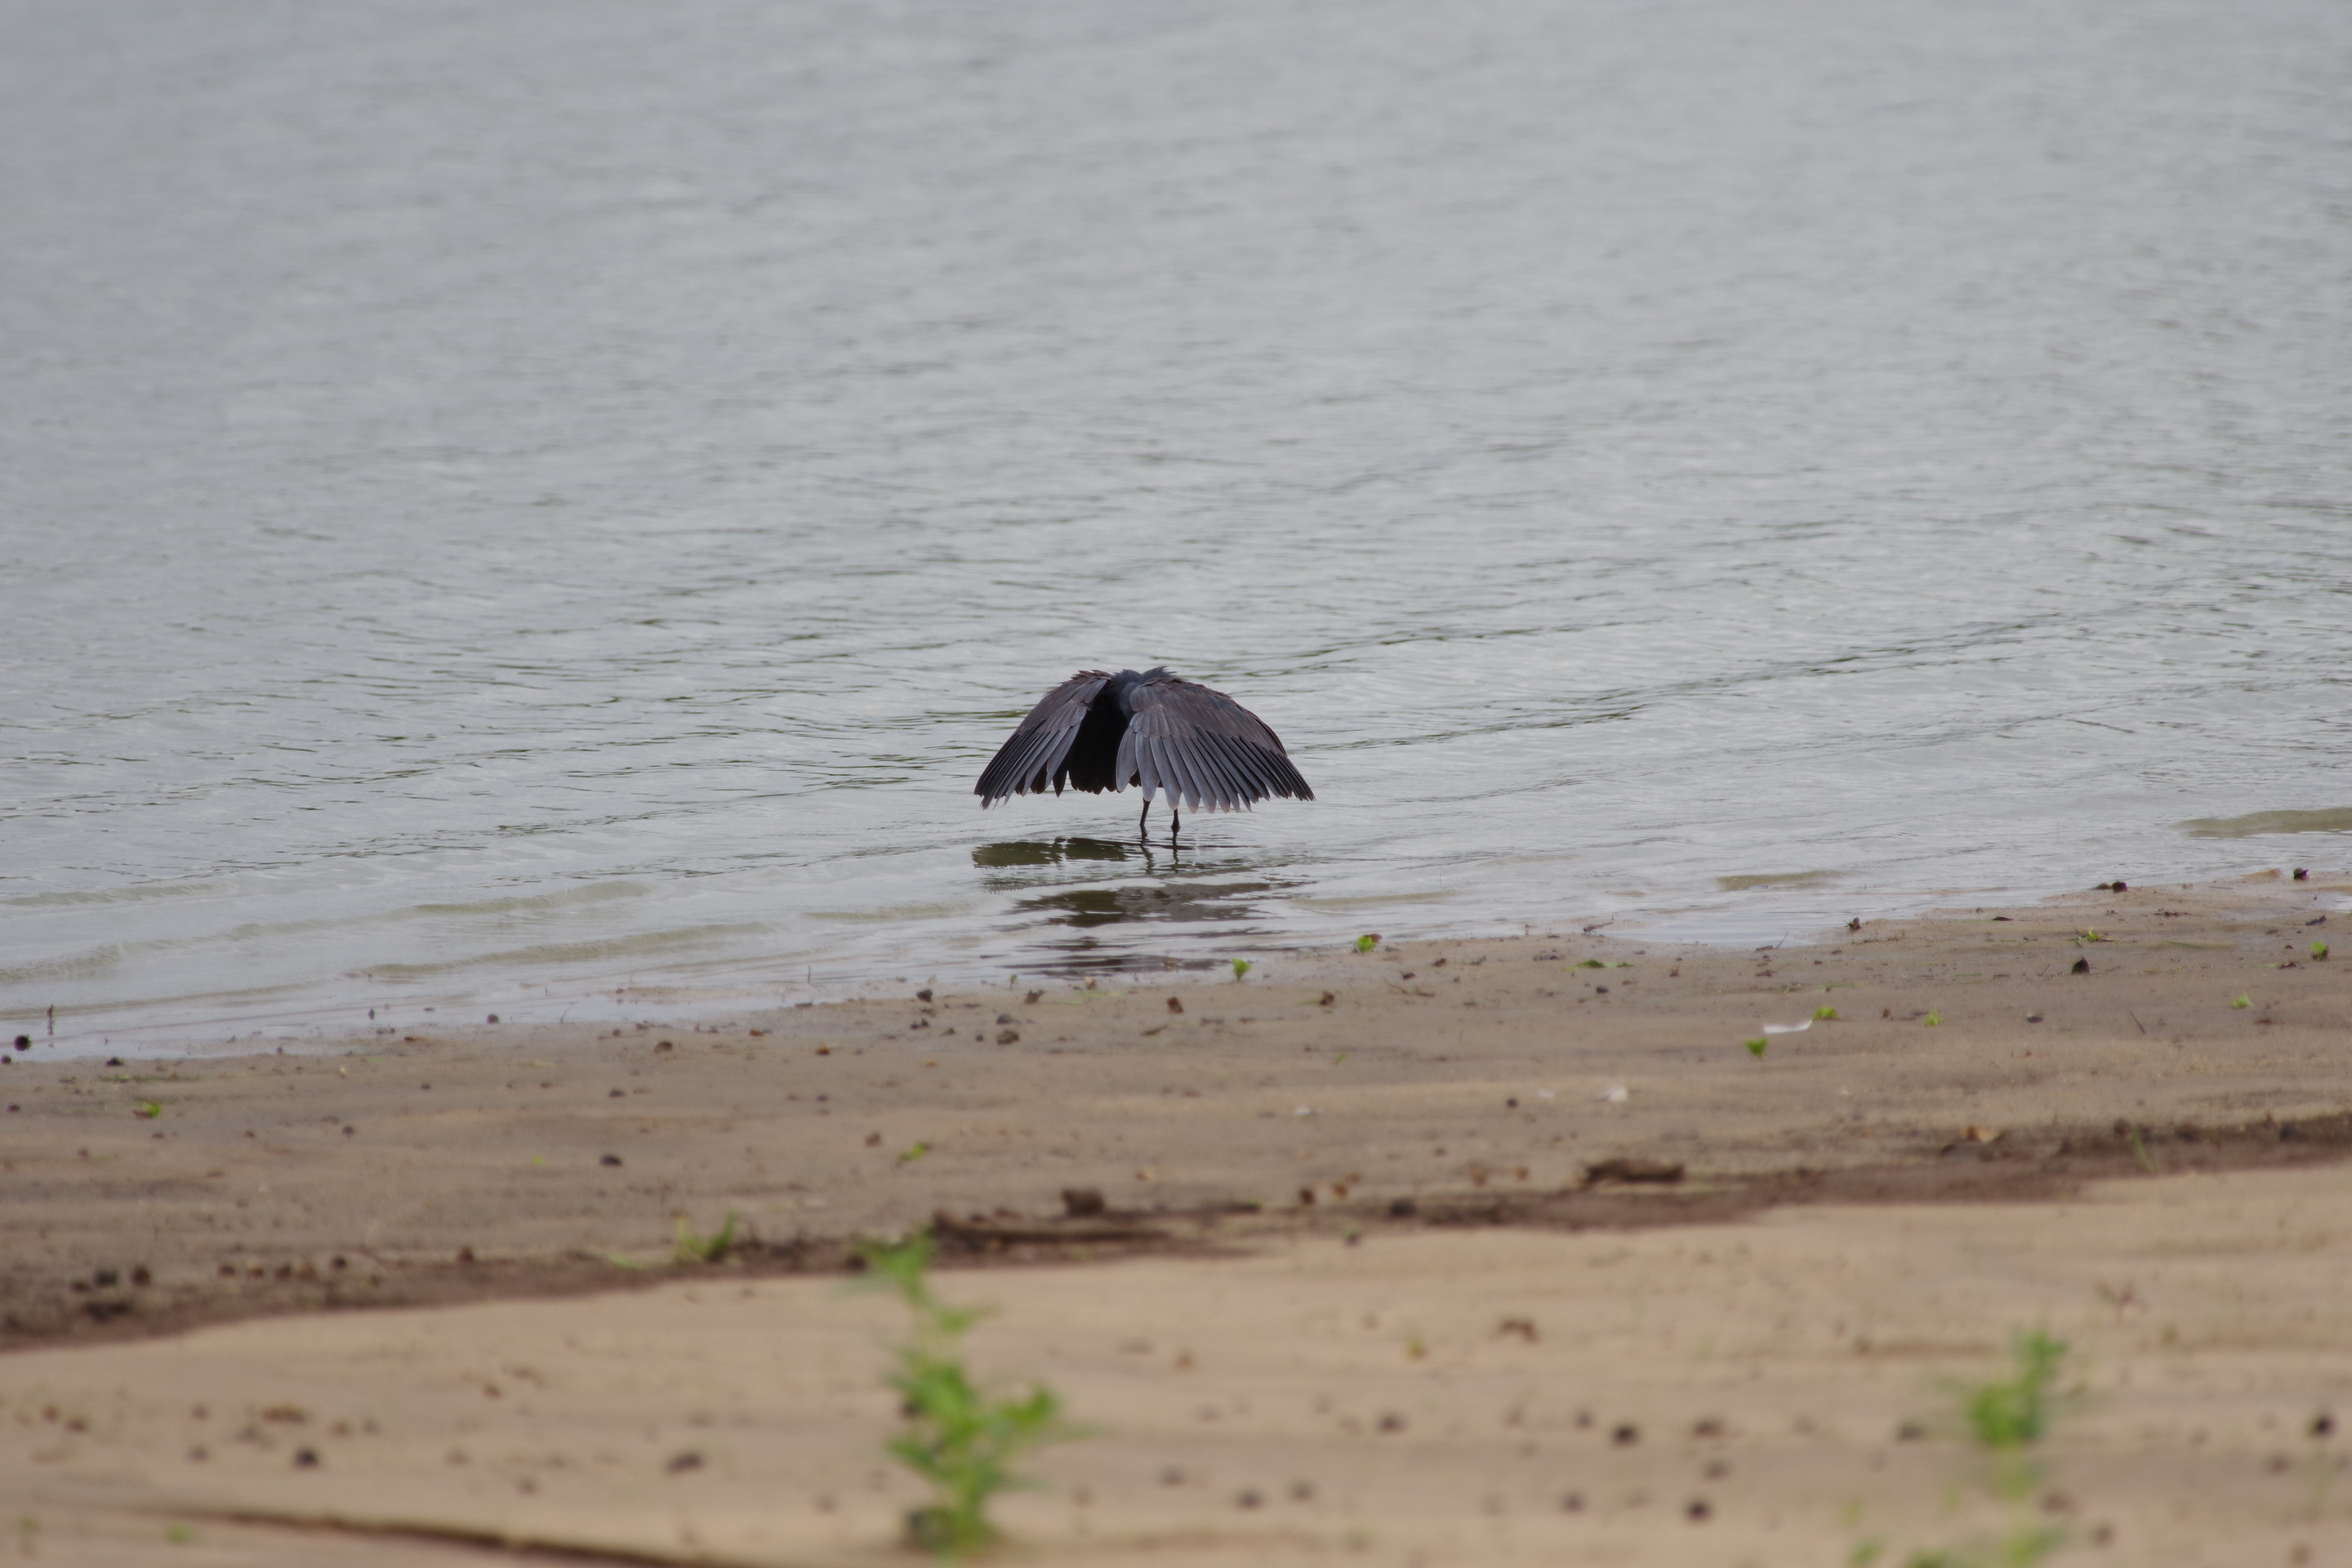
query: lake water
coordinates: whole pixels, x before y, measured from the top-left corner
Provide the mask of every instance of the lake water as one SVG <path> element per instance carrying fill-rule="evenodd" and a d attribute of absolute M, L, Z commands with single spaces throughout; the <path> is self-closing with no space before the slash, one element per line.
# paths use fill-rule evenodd
<path fill-rule="evenodd" d="M 694 1017 L 925 979 L 1203 963 L 1355 935 L 1608 929 L 1763 942 L 1859 915 L 2352 858 L 2352 8 L 2334 0 L 2105 5 L 1990 0 L 1224 0 L 918 4 L 19 0 L 0 24 L 0 1021 L 73 1050 L 170 1048 L 442 1018 Z M 1159 663 L 1227 689 L 1280 731 L 1319 799 L 1186 821 L 1182 851 L 1134 843 L 1135 795 L 977 805 L 971 783 L 1021 711 L 1076 668 Z"/>

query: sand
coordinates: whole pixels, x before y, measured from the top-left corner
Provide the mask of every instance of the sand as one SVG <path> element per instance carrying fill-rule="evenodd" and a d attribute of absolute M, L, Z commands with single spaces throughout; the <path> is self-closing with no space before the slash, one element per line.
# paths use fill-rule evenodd
<path fill-rule="evenodd" d="M 849 1242 L 941 1219 L 950 1262 L 943 1289 L 1001 1310 L 973 1348 L 986 1371 L 1050 1379 L 1097 1433 L 1036 1462 L 1048 1489 L 1005 1505 L 1022 1553 L 1083 1563 L 1831 1562 L 1874 1540 L 1895 1554 L 2005 1528 L 1937 1380 L 1999 1376 L 2013 1331 L 2048 1325 L 2088 1395 L 2063 1417 L 2029 1510 L 2114 1562 L 2329 1562 L 2352 1548 L 2352 1503 L 2330 1426 L 2347 1397 L 2352 981 L 2309 948 L 2342 924 L 2350 879 L 2116 891 L 1871 926 L 1816 944 L 1736 953 L 1570 933 L 1270 959 L 1248 974 L 787 1009 L 706 1030 L 478 1027 L 431 1037 L 369 1037 L 316 1055 L 1 1068 L 0 1223 L 0 1501 L 45 1558 L 71 1562 L 467 1562 L 516 1540 L 652 1562 L 882 1563 L 914 1489 L 877 1457 L 894 1414 L 878 1379 L 895 1310 L 841 1283 Z M 672 1263 L 678 1224 L 708 1236 L 732 1214 L 739 1245 L 719 1264 Z"/>

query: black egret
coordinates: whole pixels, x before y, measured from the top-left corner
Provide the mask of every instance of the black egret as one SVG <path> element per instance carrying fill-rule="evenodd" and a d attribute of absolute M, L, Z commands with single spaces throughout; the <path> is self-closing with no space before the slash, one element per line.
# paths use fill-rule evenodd
<path fill-rule="evenodd" d="M 1048 693 L 1020 723 L 981 775 L 974 790 L 985 806 L 1016 794 L 1060 793 L 1066 784 L 1092 794 L 1139 786 L 1144 802 L 1139 832 L 1145 831 L 1154 793 L 1163 789 L 1169 796 L 1172 839 L 1181 826 L 1180 806 L 1198 810 L 1244 809 L 1272 795 L 1311 801 L 1315 794 L 1288 759 L 1281 740 L 1269 726 L 1223 692 L 1177 677 L 1162 666 L 1142 672 L 1083 670 Z"/>

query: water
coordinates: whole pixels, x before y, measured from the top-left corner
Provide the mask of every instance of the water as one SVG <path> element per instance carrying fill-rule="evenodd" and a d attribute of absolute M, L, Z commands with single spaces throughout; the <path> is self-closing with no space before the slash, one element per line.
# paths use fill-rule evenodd
<path fill-rule="evenodd" d="M 2119 7 L 1913 0 L 1023 5 L 168 4 L 20 0 L 0 56 L 1 1020 L 80 1049 L 163 1048 L 442 1017 L 694 1016 L 919 979 L 1209 962 L 1351 935 L 1610 928 L 1758 942 L 1927 903 L 2347 859 L 2352 605 L 2352 10 L 2330 0 Z M 1183 852 L 1134 843 L 1135 795 L 975 805 L 970 784 L 1021 710 L 1076 668 L 1160 663 L 1230 690 L 1281 731 L 1320 799 L 1187 821 Z"/>

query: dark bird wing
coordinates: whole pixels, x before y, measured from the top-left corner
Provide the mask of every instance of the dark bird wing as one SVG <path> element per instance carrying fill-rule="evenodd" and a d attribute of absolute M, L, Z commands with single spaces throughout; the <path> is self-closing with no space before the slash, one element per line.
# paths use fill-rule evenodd
<path fill-rule="evenodd" d="M 1311 801 L 1314 793 L 1288 759 L 1279 737 L 1257 717 L 1219 691 L 1173 676 L 1160 675 L 1137 685 L 1130 693 L 1134 715 L 1119 745 L 1117 778 L 1139 783 L 1148 798 L 1159 788 L 1190 810 L 1242 808 L 1273 795 Z"/>
<path fill-rule="evenodd" d="M 973 792 L 982 797 L 983 807 L 1014 794 L 1045 792 L 1067 756 L 1091 703 L 1111 677 L 1105 671 L 1082 671 L 1049 692 L 1021 722 L 982 773 Z"/>

